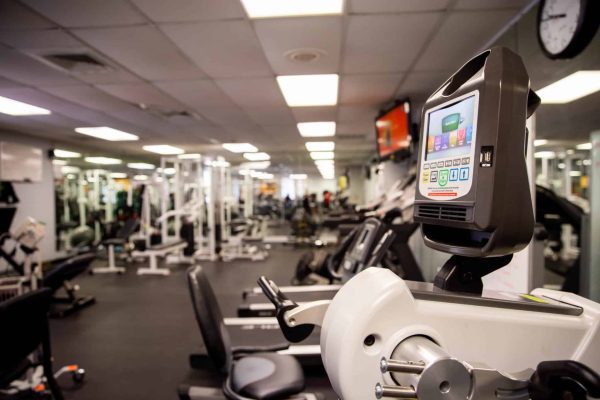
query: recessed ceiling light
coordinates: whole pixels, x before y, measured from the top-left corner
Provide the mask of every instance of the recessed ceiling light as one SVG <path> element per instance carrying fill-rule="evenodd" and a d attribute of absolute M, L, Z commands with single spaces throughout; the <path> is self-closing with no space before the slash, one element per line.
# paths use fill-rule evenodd
<path fill-rule="evenodd" d="M 534 154 L 535 158 L 555 158 L 556 155 L 555 152 L 551 151 L 539 151 L 541 152 L 537 152 Z"/>
<path fill-rule="evenodd" d="M 542 146 L 548 143 L 548 140 L 544 139 L 537 139 L 535 140 L 534 141 L 534 146 Z"/>
<path fill-rule="evenodd" d="M 110 173 L 110 178 L 117 179 L 126 179 L 128 175 L 125 173 L 117 172 L 113 172 L 115 173 Z"/>
<path fill-rule="evenodd" d="M 63 158 L 80 158 L 81 154 L 77 152 L 70 151 L 59 149 L 54 149 L 53 152 L 54 157 Z"/>
<path fill-rule="evenodd" d="M 313 160 L 329 160 L 334 159 L 334 152 L 329 151 L 326 151 L 322 152 L 311 152 L 310 155 Z"/>
<path fill-rule="evenodd" d="M 337 15 L 342 14 L 344 4 L 343 0 L 242 0 L 242 3 L 250 19 L 266 18 L 303 16 L 326 15 Z"/>
<path fill-rule="evenodd" d="M 308 142 L 305 144 L 306 148 L 309 152 L 328 151 L 333 151 L 335 148 L 335 143 L 332 141 L 327 141 L 323 142 Z"/>
<path fill-rule="evenodd" d="M 317 160 L 316 159 L 315 164 L 317 167 L 332 166 L 334 165 L 334 160 Z"/>
<path fill-rule="evenodd" d="M 586 143 L 584 143 L 576 145 L 576 149 L 581 150 L 591 150 L 592 148 L 592 143 L 590 142 Z"/>
<path fill-rule="evenodd" d="M 259 161 L 257 162 L 247 162 L 243 163 L 238 166 L 242 169 L 251 170 L 260 170 L 265 169 L 270 167 L 271 163 L 270 161 Z"/>
<path fill-rule="evenodd" d="M 227 150 L 234 153 L 253 153 L 258 151 L 258 148 L 249 143 L 223 143 L 222 147 Z"/>
<path fill-rule="evenodd" d="M 242 156 L 248 160 L 253 161 L 265 161 L 270 160 L 270 155 L 264 152 L 257 152 L 255 153 L 244 153 Z"/>
<path fill-rule="evenodd" d="M 570 176 L 574 177 L 578 177 L 582 175 L 581 171 L 570 171 Z"/>
<path fill-rule="evenodd" d="M 250 175 L 254 178 L 259 179 L 273 179 L 274 175 L 273 174 L 259 171 L 250 171 Z"/>
<path fill-rule="evenodd" d="M 185 153 L 187 154 L 182 154 L 177 157 L 179 159 L 187 159 L 196 160 L 201 159 L 201 154 L 195 153 Z"/>
<path fill-rule="evenodd" d="M 4 97 L 0 96 L 0 113 L 15 116 L 43 115 L 47 115 L 51 114 L 51 111 L 46 109 L 11 99 Z"/>
<path fill-rule="evenodd" d="M 122 163 L 122 160 L 114 158 L 104 157 L 101 156 L 97 157 L 85 157 L 85 161 L 89 163 L 107 165 L 117 165 Z"/>
<path fill-rule="evenodd" d="M 148 176 L 146 175 L 135 175 L 133 178 L 134 180 L 139 181 L 144 181 L 148 180 Z"/>
<path fill-rule="evenodd" d="M 336 123 L 332 121 L 325 121 L 321 122 L 303 122 L 296 124 L 301 136 L 306 137 L 330 137 L 335 135 Z"/>
<path fill-rule="evenodd" d="M 139 137 L 135 135 L 115 129 L 108 127 L 79 127 L 74 129 L 78 133 L 97 138 L 110 141 L 135 141 L 139 139 Z"/>
<path fill-rule="evenodd" d="M 578 71 L 547 86 L 541 89 L 536 92 L 543 104 L 562 104 L 570 102 L 594 93 L 600 90 L 600 71 Z"/>
<path fill-rule="evenodd" d="M 296 75 L 278 76 L 277 81 L 288 106 L 293 107 L 320 106 L 330 106 L 337 105 L 339 76 L 336 74 L 324 74 L 322 75 Z"/>
<path fill-rule="evenodd" d="M 250 175 L 252 171 L 250 170 L 245 169 L 241 169 L 240 171 L 239 169 L 239 174 L 243 176 Z"/>
<path fill-rule="evenodd" d="M 185 150 L 169 145 L 147 145 L 142 147 L 146 151 L 147 151 L 163 155 L 176 155 L 183 154 Z"/>
<path fill-rule="evenodd" d="M 67 161 L 65 160 L 56 159 L 52 160 L 53 165 L 56 165 L 63 166 L 67 165 Z"/>
<path fill-rule="evenodd" d="M 211 162 L 210 165 L 214 167 L 229 167 L 231 164 L 225 160 L 221 159 L 219 159 Z"/>
<path fill-rule="evenodd" d="M 299 180 L 306 180 L 307 178 L 307 174 L 291 174 L 289 175 L 290 179 Z"/>
<path fill-rule="evenodd" d="M 153 164 L 145 163 L 129 163 L 128 162 L 127 167 L 134 169 L 145 170 L 151 170 L 155 169 L 155 166 Z"/>

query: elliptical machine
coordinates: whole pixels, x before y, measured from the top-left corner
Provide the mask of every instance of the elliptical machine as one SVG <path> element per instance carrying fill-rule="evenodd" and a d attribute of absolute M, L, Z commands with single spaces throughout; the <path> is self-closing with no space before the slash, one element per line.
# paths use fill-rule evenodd
<path fill-rule="evenodd" d="M 359 274 L 342 287 L 334 299 L 298 305 L 285 297 L 273 282 L 261 276 L 259 284 L 276 307 L 280 326 L 288 341 L 299 341 L 308 336 L 316 324 L 321 327 L 321 346 L 323 362 L 335 392 L 344 400 L 379 398 L 460 399 L 583 399 L 600 396 L 600 335 L 600 305 L 577 295 L 546 289 L 537 289 L 528 294 L 483 291 L 482 277 L 508 264 L 515 252 L 526 247 L 532 237 L 534 221 L 525 160 L 527 137 L 525 122 L 539 104 L 539 98 L 530 90 L 527 72 L 519 56 L 505 48 L 492 48 L 473 58 L 443 84 L 427 101 L 423 109 L 415 220 L 420 222 L 425 243 L 430 247 L 452 254 L 432 284 L 404 281 L 386 269 L 370 268 Z"/>

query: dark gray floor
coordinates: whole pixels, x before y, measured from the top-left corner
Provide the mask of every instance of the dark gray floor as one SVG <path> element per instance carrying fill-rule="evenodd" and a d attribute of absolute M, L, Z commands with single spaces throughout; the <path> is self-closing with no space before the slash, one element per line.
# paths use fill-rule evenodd
<path fill-rule="evenodd" d="M 69 317 L 51 322 L 52 341 L 56 367 L 69 363 L 77 363 L 87 370 L 86 382 L 80 387 L 69 389 L 70 383 L 68 378 L 62 382 L 67 398 L 80 400 L 135 399 L 153 400 L 176 399 L 176 387 L 184 381 L 193 382 L 203 373 L 189 369 L 188 358 L 190 352 L 203 352 L 202 340 L 194 320 L 185 277 L 186 266 L 174 266 L 170 277 L 138 276 L 134 273 L 138 265 L 132 264 L 124 276 L 112 275 L 83 276 L 75 282 L 81 286 L 81 293 L 95 296 L 98 303 Z M 288 284 L 300 254 L 307 250 L 281 246 L 271 249 L 269 258 L 263 262 L 237 261 L 226 263 L 200 262 L 211 278 L 225 316 L 235 316 L 236 306 L 241 300 L 241 290 L 254 285 L 258 276 L 263 274 L 283 284 Z M 318 385 L 327 385 L 327 380 L 318 377 L 311 380 Z"/>

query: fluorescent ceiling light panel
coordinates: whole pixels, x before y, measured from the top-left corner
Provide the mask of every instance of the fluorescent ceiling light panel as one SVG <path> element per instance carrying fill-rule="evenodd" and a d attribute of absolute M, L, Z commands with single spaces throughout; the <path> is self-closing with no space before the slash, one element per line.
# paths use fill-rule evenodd
<path fill-rule="evenodd" d="M 108 127 L 79 127 L 74 129 L 78 133 L 109 141 L 136 141 L 140 138 L 135 135 L 115 129 Z"/>
<path fill-rule="evenodd" d="M 324 74 L 322 75 L 294 75 L 278 76 L 277 81 L 288 106 L 293 107 L 322 106 L 332 106 L 337 104 L 339 76 L 336 74 Z"/>
<path fill-rule="evenodd" d="M 268 18 L 306 16 L 325 15 L 339 15 L 343 13 L 344 0 L 242 0 L 242 3 L 250 19 Z"/>
<path fill-rule="evenodd" d="M 301 136 L 306 137 L 330 137 L 335 135 L 336 129 L 336 123 L 332 121 L 325 121 L 323 122 L 302 122 L 297 124 L 297 127 Z"/>
<path fill-rule="evenodd" d="M 56 160 L 52 160 L 53 165 L 56 165 L 63 166 L 67 165 L 67 161 L 66 160 L 54 159 Z"/>
<path fill-rule="evenodd" d="M 592 143 L 590 142 L 588 143 L 584 143 L 576 145 L 576 149 L 581 150 L 591 150 L 592 148 Z"/>
<path fill-rule="evenodd" d="M 290 174 L 290 179 L 299 180 L 306 180 L 307 178 L 307 174 Z"/>
<path fill-rule="evenodd" d="M 547 86 L 541 89 L 536 92 L 541 99 L 543 104 L 562 104 L 570 102 L 589 95 L 600 90 L 600 71 L 578 71 Z"/>
<path fill-rule="evenodd" d="M 258 148 L 249 143 L 223 143 L 222 147 L 227 150 L 234 153 L 253 153 L 258 151 Z"/>
<path fill-rule="evenodd" d="M 316 160 L 315 163 L 317 166 L 318 167 L 333 166 L 334 164 L 334 160 Z"/>
<path fill-rule="evenodd" d="M 330 160 L 334 159 L 334 152 L 330 151 L 326 151 L 322 152 L 311 152 L 310 155 L 313 160 Z"/>
<path fill-rule="evenodd" d="M 333 151 L 335 148 L 335 143 L 331 141 L 326 141 L 328 142 L 306 142 L 305 147 L 306 145 L 306 149 L 310 152 L 327 151 Z"/>
<path fill-rule="evenodd" d="M 0 113 L 15 116 L 45 115 L 51 114 L 51 111 L 46 109 L 11 99 L 4 97 L 0 96 Z"/>
<path fill-rule="evenodd" d="M 216 167 L 229 167 L 231 164 L 225 160 L 221 160 L 223 159 L 219 160 L 216 160 L 211 162 L 211 166 Z"/>
<path fill-rule="evenodd" d="M 59 149 L 54 149 L 53 152 L 54 156 L 60 158 L 80 158 L 81 154 L 77 152 L 75 152 Z"/>
<path fill-rule="evenodd" d="M 133 178 L 134 180 L 139 181 L 144 181 L 148 180 L 148 176 L 144 175 L 135 175 Z"/>
<path fill-rule="evenodd" d="M 114 173 L 110 173 L 110 178 L 117 179 L 123 179 L 127 178 L 128 175 L 126 173 L 122 173 L 116 172 Z"/>
<path fill-rule="evenodd" d="M 127 167 L 134 169 L 143 170 L 151 170 L 155 169 L 155 166 L 153 164 L 145 163 L 129 163 L 128 162 Z"/>
<path fill-rule="evenodd" d="M 176 158 L 180 159 L 197 160 L 201 159 L 201 154 L 197 153 L 187 153 L 185 154 L 181 154 Z"/>
<path fill-rule="evenodd" d="M 164 170 L 162 170 L 163 173 L 167 175 L 174 175 L 176 173 L 176 169 L 173 167 L 167 167 L 169 168 L 164 168 Z"/>
<path fill-rule="evenodd" d="M 548 142 L 548 140 L 544 139 L 538 139 L 534 140 L 534 146 L 542 146 L 547 144 Z"/>
<path fill-rule="evenodd" d="M 257 152 L 255 153 L 245 153 L 244 152 L 243 157 L 250 161 L 265 161 L 270 160 L 270 155 L 264 152 Z"/>
<path fill-rule="evenodd" d="M 556 155 L 555 152 L 551 151 L 539 151 L 541 152 L 537 152 L 534 154 L 535 158 L 555 158 Z"/>
<path fill-rule="evenodd" d="M 162 144 L 164 145 L 147 145 L 142 147 L 146 151 L 156 153 L 162 155 L 176 155 L 183 154 L 185 150 L 170 145 L 166 145 Z"/>
<path fill-rule="evenodd" d="M 72 173 L 76 173 L 80 172 L 80 168 L 72 166 L 63 166 L 62 168 L 61 166 L 61 171 L 63 174 Z"/>
<path fill-rule="evenodd" d="M 97 157 L 85 157 L 85 161 L 89 163 L 107 165 L 117 165 L 122 163 L 122 160 L 119 159 L 106 157 L 99 156 Z"/>

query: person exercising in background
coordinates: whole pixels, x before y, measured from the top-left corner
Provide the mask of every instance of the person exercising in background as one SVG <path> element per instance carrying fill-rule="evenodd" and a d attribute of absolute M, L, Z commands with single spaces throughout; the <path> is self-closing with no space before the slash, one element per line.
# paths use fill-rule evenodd
<path fill-rule="evenodd" d="M 323 206 L 324 208 L 328 209 L 330 208 L 331 200 L 331 192 L 327 190 L 326 190 L 324 191 L 323 192 Z"/>

